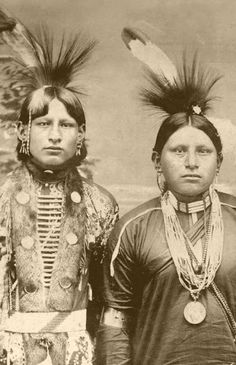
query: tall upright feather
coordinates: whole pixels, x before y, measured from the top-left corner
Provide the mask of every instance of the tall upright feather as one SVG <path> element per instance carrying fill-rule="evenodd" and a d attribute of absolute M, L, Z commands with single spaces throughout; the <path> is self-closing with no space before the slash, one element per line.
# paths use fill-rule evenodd
<path fill-rule="evenodd" d="M 123 30 L 121 35 L 124 42 L 127 47 L 131 52 L 133 56 L 137 58 L 147 66 L 155 73 L 161 76 L 165 75 L 166 81 L 173 84 L 177 75 L 177 71 L 175 66 L 165 53 L 156 45 L 150 41 L 148 37 L 140 30 L 135 28 L 125 27 Z"/>
<path fill-rule="evenodd" d="M 35 57 L 35 50 L 37 47 L 37 52 L 40 53 L 40 47 L 35 40 L 34 43 L 34 47 L 32 44 L 33 35 L 31 33 L 20 21 L 15 18 L 11 17 L 8 11 L 0 9 L 0 36 L 3 42 L 12 49 L 16 56 L 17 54 L 18 61 L 27 67 L 36 67 L 37 65 Z"/>
<path fill-rule="evenodd" d="M 58 86 L 67 88 L 76 93 L 82 93 L 80 86 L 75 84 L 75 77 L 80 72 L 87 61 L 96 43 L 95 41 L 90 41 L 80 34 L 66 38 L 64 34 L 58 42 L 58 48 L 55 47 L 55 40 L 47 27 L 42 27 L 33 35 L 21 22 L 9 15 L 9 13 L 0 9 L 0 36 L 5 44 L 11 48 L 15 55 L 15 59 L 27 68 L 28 72 L 25 78 L 25 83 L 30 90 L 36 90 L 46 85 Z"/>
<path fill-rule="evenodd" d="M 205 114 L 210 107 L 210 103 L 215 97 L 210 95 L 211 90 L 215 84 L 221 77 L 219 74 L 215 74 L 212 70 L 203 69 L 198 62 L 197 55 L 192 58 L 192 62 L 187 62 L 185 55 L 183 59 L 182 67 L 178 69 L 178 73 L 173 83 L 168 83 L 165 76 L 161 76 L 151 71 L 147 71 L 147 78 L 149 82 L 149 88 L 145 88 L 141 90 L 141 98 L 144 104 L 154 107 L 160 112 L 169 115 L 181 112 L 201 114 Z"/>

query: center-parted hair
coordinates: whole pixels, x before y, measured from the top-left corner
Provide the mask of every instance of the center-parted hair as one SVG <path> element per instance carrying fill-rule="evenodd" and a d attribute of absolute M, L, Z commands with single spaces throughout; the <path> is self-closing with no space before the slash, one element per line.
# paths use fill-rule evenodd
<path fill-rule="evenodd" d="M 24 125 L 29 125 L 36 118 L 41 117 L 47 114 L 50 102 L 55 98 L 62 102 L 70 116 L 75 119 L 79 126 L 83 126 L 85 129 L 86 121 L 85 114 L 81 103 L 80 98 L 84 93 L 80 84 L 80 74 L 87 62 L 94 47 L 97 42 L 88 40 L 84 35 L 80 34 L 67 37 L 64 34 L 59 40 L 55 40 L 47 27 L 41 27 L 37 33 L 33 35 L 27 28 L 23 27 L 20 34 L 17 33 L 19 44 L 23 43 L 24 46 L 14 49 L 14 43 L 12 47 L 16 52 L 18 60 L 27 71 L 24 80 L 24 85 L 28 90 L 27 95 L 22 105 L 19 115 L 19 121 Z M 18 139 L 17 151 L 18 159 L 23 161 L 28 159 L 27 154 L 20 152 L 21 142 Z M 83 143 L 79 158 L 79 163 L 86 157 L 87 153 L 85 144 Z M 11 41 L 12 32 L 8 31 L 7 36 Z"/>
<path fill-rule="evenodd" d="M 49 105 L 54 98 L 58 99 L 65 107 L 68 113 L 77 123 L 79 127 L 82 125 L 85 131 L 86 127 L 86 121 L 84 111 L 80 101 L 77 94 L 65 88 L 54 86 L 47 86 L 42 89 L 39 96 L 40 98 L 39 103 L 35 102 L 34 107 L 30 106 L 35 93 L 38 93 L 34 91 L 27 96 L 22 105 L 19 118 L 23 125 L 28 125 L 29 121 L 29 112 L 31 113 L 31 117 L 32 121 L 37 118 L 44 116 L 48 113 Z M 85 159 L 87 155 L 87 150 L 84 142 L 81 147 L 80 155 L 76 156 L 77 162 L 76 164 L 78 165 Z M 20 152 L 21 146 L 21 141 L 19 140 L 16 148 L 17 154 L 18 159 L 22 161 L 27 160 L 27 156 L 23 153 Z"/>
<path fill-rule="evenodd" d="M 210 108 L 210 102 L 216 98 L 210 95 L 212 89 L 215 84 L 222 76 L 216 75 L 212 70 L 205 69 L 199 64 L 196 55 L 189 64 L 184 56 L 182 66 L 178 71 L 176 78 L 171 82 L 166 78 L 164 74 L 157 74 L 149 70 L 147 72 L 147 77 L 149 84 L 149 88 L 141 89 L 141 98 L 144 104 L 153 108 L 160 113 L 163 120 L 157 135 L 153 151 L 155 153 L 161 154 L 163 147 L 171 135 L 179 129 L 185 126 L 189 125 L 203 131 L 210 138 L 216 149 L 218 155 L 222 155 L 222 145 L 220 137 L 216 128 L 207 118 L 205 114 Z"/>

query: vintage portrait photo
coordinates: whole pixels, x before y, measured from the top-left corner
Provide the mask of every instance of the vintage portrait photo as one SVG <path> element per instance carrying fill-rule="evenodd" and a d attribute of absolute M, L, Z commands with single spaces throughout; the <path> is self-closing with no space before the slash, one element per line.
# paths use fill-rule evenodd
<path fill-rule="evenodd" d="M 65 0 L 3 0 L 0 4 L 0 365 L 236 365 L 236 19 L 236 2 L 232 0 Z"/>

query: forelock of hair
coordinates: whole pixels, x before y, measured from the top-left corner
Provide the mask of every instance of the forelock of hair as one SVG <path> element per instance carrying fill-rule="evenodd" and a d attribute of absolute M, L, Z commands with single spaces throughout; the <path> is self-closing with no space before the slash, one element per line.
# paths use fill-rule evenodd
<path fill-rule="evenodd" d="M 177 113 L 165 119 L 160 128 L 158 132 L 154 148 L 153 150 L 159 153 L 161 153 L 164 146 L 172 134 L 173 134 L 178 130 L 188 125 L 188 116 L 184 113 Z M 192 115 L 191 117 L 192 121 L 191 126 L 200 130 L 201 130 L 210 138 L 216 149 L 217 153 L 222 153 L 222 144 L 221 139 L 217 130 L 213 124 L 204 116 L 198 115 Z"/>

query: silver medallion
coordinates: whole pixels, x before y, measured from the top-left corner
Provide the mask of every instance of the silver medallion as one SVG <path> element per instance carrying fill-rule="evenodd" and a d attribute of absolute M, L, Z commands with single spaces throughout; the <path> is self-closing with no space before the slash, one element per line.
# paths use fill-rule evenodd
<path fill-rule="evenodd" d="M 22 191 L 18 193 L 17 192 L 16 198 L 17 202 L 23 205 L 27 204 L 29 202 L 30 198 L 29 194 Z"/>
<path fill-rule="evenodd" d="M 61 288 L 66 289 L 70 288 L 72 286 L 72 282 L 70 278 L 66 276 L 64 277 L 59 280 L 59 285 L 60 283 Z"/>
<path fill-rule="evenodd" d="M 73 191 L 71 194 L 71 200 L 75 203 L 79 203 L 81 202 L 81 198 L 80 194 L 76 191 Z"/>
<path fill-rule="evenodd" d="M 78 239 L 76 235 L 77 234 L 75 234 L 72 232 L 71 232 L 67 234 L 65 238 L 67 239 L 65 240 L 69 243 L 67 244 L 73 245 L 77 243 Z"/>
<path fill-rule="evenodd" d="M 21 241 L 21 245 L 26 249 L 31 249 L 33 247 L 34 243 L 34 239 L 30 236 L 26 236 L 22 238 Z"/>
<path fill-rule="evenodd" d="M 184 316 L 187 321 L 188 322 L 192 324 L 197 324 L 202 323 L 206 316 L 206 310 L 203 304 L 198 301 L 192 301 L 185 306 L 184 311 Z"/>

